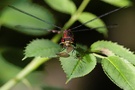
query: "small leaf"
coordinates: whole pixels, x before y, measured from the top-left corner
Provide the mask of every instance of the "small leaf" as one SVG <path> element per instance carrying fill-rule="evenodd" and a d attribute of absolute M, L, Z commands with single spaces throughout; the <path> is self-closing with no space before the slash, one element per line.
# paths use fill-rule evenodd
<path fill-rule="evenodd" d="M 69 14 L 73 14 L 76 10 L 76 7 L 73 1 L 71 0 L 44 0 L 49 6 L 50 4 L 50 7 L 58 11 Z"/>
<path fill-rule="evenodd" d="M 81 77 L 91 72 L 95 67 L 96 63 L 96 59 L 92 54 L 90 55 L 86 54 L 88 55 L 86 55 L 80 60 L 76 58 L 75 57 L 73 54 L 74 53 L 76 52 L 74 52 L 72 53 L 72 51 L 70 57 L 66 58 L 61 57 L 60 60 L 61 64 L 63 69 L 66 74 L 67 78 L 67 82 L 68 82 L 72 79 L 74 78 Z"/>
<path fill-rule="evenodd" d="M 111 80 L 117 85 L 124 90 L 135 90 L 135 68 L 131 63 L 126 60 L 120 58 L 116 56 L 109 56 L 111 57 L 104 58 L 102 61 L 102 66 L 104 70 L 104 71 Z"/>
<path fill-rule="evenodd" d="M 45 30 L 35 30 L 29 29 L 17 28 L 14 26 L 18 25 L 28 28 L 26 27 L 36 28 L 40 28 L 38 29 L 42 28 L 45 29 L 43 28 L 50 30 L 52 29 L 52 26 L 47 24 L 48 23 L 45 23 L 35 18 L 30 16 L 18 11 L 13 9 L 14 8 L 7 7 L 7 9 L 6 7 L 4 11 L 3 9 L 3 12 L 0 18 L 1 23 L 0 24 L 4 25 L 5 26 L 16 30 L 23 33 L 33 35 L 42 35 L 48 32 Z M 37 17 L 47 21 L 47 22 L 54 23 L 54 19 L 51 13 L 46 9 L 35 4 L 33 4 L 27 1 L 28 2 L 18 3 L 11 5 L 23 11 L 33 15 Z"/>
<path fill-rule="evenodd" d="M 107 49 L 113 53 L 114 54 L 129 61 L 130 62 L 135 65 L 135 55 L 130 51 L 122 46 L 117 44 L 118 43 L 114 43 L 110 41 L 97 41 L 99 42 L 95 42 L 95 43 L 91 45 L 91 50 L 92 52 L 96 52 L 101 53 L 101 52 L 103 49 Z M 103 52 L 102 54 L 104 54 Z"/>
<path fill-rule="evenodd" d="M 107 35 L 107 28 L 103 26 L 106 26 L 105 23 L 101 19 L 97 19 L 93 21 L 86 24 L 85 25 L 90 28 L 95 28 L 100 33 L 104 34 L 106 36 Z M 80 15 L 78 19 L 81 23 L 86 23 L 88 20 L 91 20 L 98 17 L 97 16 L 91 13 L 88 12 L 84 12 L 80 14 Z M 98 27 L 104 27 L 104 28 L 98 28 Z M 97 28 L 97 29 L 96 28 Z"/>
<path fill-rule="evenodd" d="M 30 44 L 28 44 L 25 50 L 25 58 L 30 57 L 39 57 L 37 56 L 44 57 L 55 57 L 56 56 L 56 52 L 57 54 L 60 50 L 60 46 L 59 45 L 52 42 L 48 40 L 40 39 L 35 39 L 37 40 L 33 40 Z"/>
<path fill-rule="evenodd" d="M 102 1 L 110 4 L 116 6 L 120 7 L 127 6 L 131 6 L 132 4 L 133 3 L 129 0 L 102 0 Z"/>

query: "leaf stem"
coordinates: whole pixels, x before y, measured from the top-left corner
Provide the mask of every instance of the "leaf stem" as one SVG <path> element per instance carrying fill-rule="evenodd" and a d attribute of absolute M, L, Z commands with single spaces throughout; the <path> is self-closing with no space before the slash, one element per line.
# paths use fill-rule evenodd
<path fill-rule="evenodd" d="M 14 86 L 20 81 L 26 77 L 24 76 L 26 76 L 38 67 L 45 62 L 49 60 L 49 58 L 44 58 L 38 57 L 34 59 L 33 59 L 31 63 L 26 66 L 18 75 L 15 76 L 17 77 L 15 77 L 10 80 L 5 84 L 1 87 L 0 86 L 0 90 L 8 90 L 12 88 Z"/>
<path fill-rule="evenodd" d="M 83 11 L 86 7 L 90 1 L 91 0 L 83 0 L 77 11 L 75 12 L 67 22 L 62 29 L 62 31 L 69 28 L 78 18 L 79 16 Z M 60 40 L 61 36 L 61 35 L 58 34 L 56 35 L 52 38 L 52 41 L 56 43 L 57 42 Z"/>
<path fill-rule="evenodd" d="M 93 53 L 93 55 L 99 58 L 103 58 L 102 59 L 106 57 L 95 53 Z"/>

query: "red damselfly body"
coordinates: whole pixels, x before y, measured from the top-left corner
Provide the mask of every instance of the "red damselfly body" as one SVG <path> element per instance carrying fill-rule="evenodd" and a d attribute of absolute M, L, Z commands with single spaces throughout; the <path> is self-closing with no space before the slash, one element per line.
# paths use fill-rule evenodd
<path fill-rule="evenodd" d="M 67 57 L 69 56 L 68 53 L 72 51 L 72 49 L 73 51 L 75 47 L 74 38 L 73 32 L 74 32 L 73 30 L 78 28 L 91 22 L 98 19 L 108 15 L 121 9 L 123 8 L 125 7 L 123 7 L 116 9 L 104 14 L 97 17 L 93 19 L 89 20 L 84 23 L 73 28 L 62 31 L 58 31 L 61 30 L 62 28 L 56 25 L 49 22 L 38 17 L 24 11 L 13 6 L 9 5 L 9 7 L 20 12 L 32 17 L 45 23 L 53 26 L 58 29 L 60 29 L 58 30 L 51 30 L 51 32 L 56 33 L 63 33 L 63 34 L 60 44 L 62 45 L 65 50 L 66 48 L 66 52 L 63 53 L 63 52 L 56 55 Z M 35 29 L 37 28 L 32 28 L 26 27 L 27 28 L 31 29 Z M 76 30 L 75 32 L 78 31 L 84 31 L 82 30 Z M 41 29 L 43 30 L 48 30 L 46 29 Z M 18 26 L 16 27 L 20 27 L 22 26 Z M 25 28 L 25 27 L 21 27 L 24 28 Z M 99 28 L 101 27 L 96 27 Z M 40 30 L 40 29 L 36 29 L 39 30 Z M 93 29 L 95 29 L 94 27 Z M 89 30 L 91 30 L 90 28 Z"/>

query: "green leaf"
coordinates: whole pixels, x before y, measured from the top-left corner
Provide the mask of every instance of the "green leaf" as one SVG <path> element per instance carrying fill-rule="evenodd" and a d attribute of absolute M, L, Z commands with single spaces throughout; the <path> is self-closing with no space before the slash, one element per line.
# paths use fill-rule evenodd
<path fill-rule="evenodd" d="M 132 4 L 133 3 L 129 0 L 102 0 L 102 1 L 110 4 L 116 6 L 120 7 L 127 6 L 131 6 Z"/>
<path fill-rule="evenodd" d="M 21 54 L 24 52 L 20 49 L 13 48 L 9 47 L 11 48 L 7 47 L 9 48 L 0 47 L 0 83 L 1 85 L 5 83 L 9 80 L 17 75 L 17 74 L 23 69 L 19 67 L 21 63 L 21 67 L 25 64 L 26 66 L 26 62 L 22 62 L 21 60 L 23 55 Z M 18 83 L 18 85 L 14 87 L 18 90 L 20 90 L 21 86 L 23 86 L 23 88 L 25 83 L 25 86 L 29 86 L 27 88 L 31 86 L 37 87 L 41 87 L 42 84 L 42 86 L 45 85 L 46 87 L 46 84 L 42 81 L 44 77 L 44 73 L 40 71 L 35 71 L 31 73 L 24 78 L 23 79 L 22 82 L 24 83 L 19 82 L 21 83 Z M 27 83 L 23 82 L 24 81 L 28 81 L 28 83 L 26 82 Z M 38 77 L 40 78 L 37 78 Z"/>
<path fill-rule="evenodd" d="M 71 0 L 44 0 L 50 7 L 58 11 L 69 14 L 73 14 L 76 10 L 76 7 L 73 1 Z"/>
<path fill-rule="evenodd" d="M 4 25 L 5 26 L 16 30 L 23 33 L 33 35 L 42 35 L 48 32 L 46 30 L 36 30 L 21 28 L 15 28 L 16 25 L 21 25 L 23 27 L 39 28 L 40 29 L 40 28 L 44 29 L 48 29 L 48 30 L 52 29 L 52 26 L 47 24 L 48 23 L 41 22 L 43 21 L 37 20 L 37 19 L 23 13 L 13 9 L 14 8 L 7 7 L 7 9 L 6 7 L 4 11 L 3 9 L 3 12 L 0 18 L 1 23 L 0 24 Z M 19 9 L 24 11 L 37 17 L 47 21 L 51 23 L 54 23 L 54 19 L 51 13 L 46 9 L 35 4 L 33 4 L 29 2 L 25 2 L 21 3 L 17 3 L 12 5 Z"/>
<path fill-rule="evenodd" d="M 17 74 L 21 69 L 20 68 L 16 66 L 11 63 L 7 62 L 7 61 L 1 54 L 0 52 L 0 79 L 1 85 L 3 82 L 3 84 Z M 9 69 L 10 69 L 10 70 L 9 71 Z M 7 70 L 8 70 L 8 71 L 7 72 Z"/>
<path fill-rule="evenodd" d="M 57 54 L 60 50 L 60 46 L 59 45 L 52 42 L 48 40 L 41 39 L 37 39 L 35 40 L 34 40 L 28 44 L 25 50 L 25 58 L 30 57 L 39 57 L 37 56 L 44 57 L 55 57 L 56 56 L 56 52 Z"/>
<path fill-rule="evenodd" d="M 102 66 L 104 70 L 104 71 L 111 80 L 117 85 L 124 90 L 135 90 L 135 68 L 131 63 L 126 60 L 123 59 L 116 56 L 109 56 L 111 57 L 104 58 L 102 61 Z"/>
<path fill-rule="evenodd" d="M 91 72 L 95 67 L 96 63 L 96 59 L 92 54 L 90 55 L 86 54 L 88 55 L 85 55 L 82 59 L 78 59 L 72 54 L 76 52 L 71 52 L 70 57 L 66 58 L 61 57 L 60 60 L 61 64 L 63 69 L 66 74 L 67 78 L 67 82 L 66 83 L 70 81 L 70 80 L 74 78 L 81 77 Z"/>
<path fill-rule="evenodd" d="M 90 28 L 94 28 L 100 33 L 104 34 L 106 37 L 107 33 L 107 28 L 104 26 L 106 26 L 104 22 L 100 19 L 97 19 L 93 21 L 86 24 L 84 25 Z M 81 13 L 78 19 L 81 23 L 85 23 L 89 20 L 91 20 L 95 18 L 97 18 L 97 16 L 91 13 L 87 12 L 82 12 L 84 13 Z M 104 27 L 102 28 L 97 28 L 99 27 Z"/>
<path fill-rule="evenodd" d="M 117 44 L 118 43 L 114 43 L 110 41 L 97 41 L 99 42 L 95 42 L 95 43 L 91 45 L 91 51 L 94 52 L 105 54 L 101 52 L 103 49 L 107 49 L 114 54 L 129 61 L 130 62 L 135 65 L 135 55 L 130 51 L 122 46 Z"/>

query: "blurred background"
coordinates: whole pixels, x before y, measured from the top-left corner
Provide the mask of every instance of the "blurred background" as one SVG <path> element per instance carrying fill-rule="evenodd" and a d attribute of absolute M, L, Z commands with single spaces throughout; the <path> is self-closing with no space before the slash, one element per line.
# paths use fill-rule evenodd
<path fill-rule="evenodd" d="M 46 20 L 46 18 L 49 22 L 54 23 L 58 26 L 62 27 L 68 20 L 70 17 L 70 15 L 62 12 L 59 12 L 51 8 L 45 1 L 45 0 L 13 0 L 1 0 L 0 3 L 0 54 L 0 86 L 1 86 L 7 81 L 11 78 L 13 77 L 31 61 L 31 58 L 24 61 L 22 61 L 23 55 L 23 51 L 27 44 L 34 39 L 39 38 L 51 39 L 55 34 L 53 33 L 49 33 L 45 31 L 41 31 L 29 30 L 21 31 L 18 29 L 14 28 L 15 25 L 28 25 L 41 28 L 47 27 L 45 28 L 54 29 L 50 25 L 44 26 L 44 23 L 40 22 L 32 23 L 27 18 L 27 16 L 22 17 L 20 16 L 20 12 L 16 14 L 14 11 L 12 13 L 7 6 L 8 5 L 15 5 L 19 7 L 27 6 L 26 7 L 22 9 L 31 13 L 28 9 L 30 9 L 27 7 L 31 7 L 27 3 L 35 4 L 35 8 L 33 4 L 34 11 L 35 10 L 40 11 L 38 12 L 32 12 L 39 16 Z M 30 89 L 29 86 L 25 85 L 24 83 L 20 83 L 15 86 L 12 90 L 99 90 L 99 89 L 106 90 L 122 90 L 114 84 L 104 73 L 100 64 L 97 64 L 96 68 L 89 74 L 83 77 L 74 79 L 72 80 L 67 84 L 65 84 L 66 78 L 66 76 L 64 72 L 61 67 L 59 60 L 55 59 L 52 59 L 38 68 L 38 69 L 27 77 L 30 81 L 32 84 L 34 88 Z M 134 0 L 126 0 L 128 1 L 133 4 L 132 5 L 106 16 L 102 18 L 106 25 L 110 25 L 117 24 L 117 27 L 111 28 L 108 29 L 108 37 L 106 37 L 102 34 L 94 30 L 84 31 L 80 32 L 76 32 L 74 33 L 76 42 L 82 44 L 89 46 L 96 41 L 101 40 L 109 40 L 115 42 L 128 48 L 132 51 L 134 52 L 135 50 L 135 8 L 134 4 L 135 4 Z M 106 3 L 101 0 L 91 0 L 90 2 L 84 11 L 90 12 L 98 16 L 104 14 L 117 8 L 119 8 L 118 6 Z M 75 4 L 77 8 L 81 4 L 82 0 L 71 0 L 75 3 Z M 71 27 L 71 28 L 81 24 L 78 20 Z M 37 5 L 39 5 L 37 7 L 40 7 L 44 9 L 36 9 L 36 4 Z M 83 29 L 88 28 L 84 26 L 80 28 Z M 38 87 L 42 85 L 42 89 Z M 24 3 L 25 1 L 25 4 L 21 4 L 19 3 Z M 44 17 L 45 14 L 45 19 Z"/>

